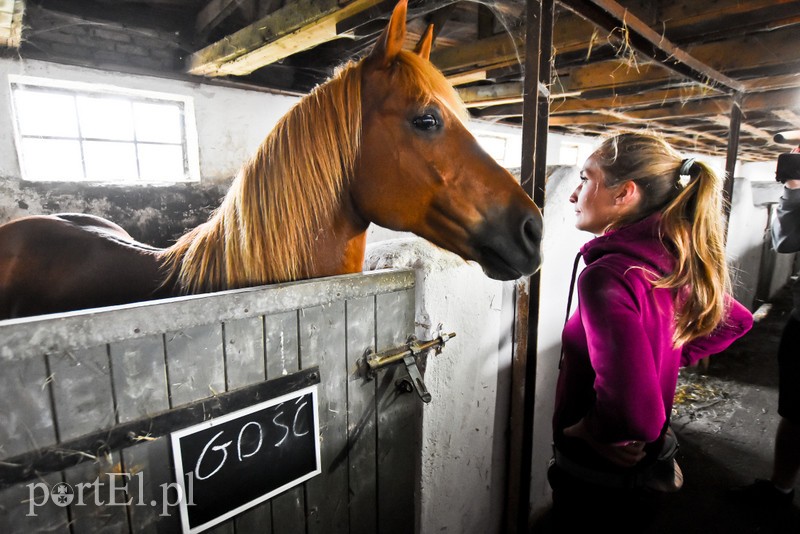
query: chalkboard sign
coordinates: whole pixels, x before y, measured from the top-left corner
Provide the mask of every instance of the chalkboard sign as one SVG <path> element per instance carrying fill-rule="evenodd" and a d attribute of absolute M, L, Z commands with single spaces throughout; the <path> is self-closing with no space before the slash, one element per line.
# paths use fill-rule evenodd
<path fill-rule="evenodd" d="M 289 488 L 305 481 L 321 472 L 317 400 L 317 386 L 314 385 L 181 430 L 171 434 L 176 477 L 183 491 L 180 504 L 183 532 L 187 534 L 200 532 L 220 523 L 260 503 Z"/>

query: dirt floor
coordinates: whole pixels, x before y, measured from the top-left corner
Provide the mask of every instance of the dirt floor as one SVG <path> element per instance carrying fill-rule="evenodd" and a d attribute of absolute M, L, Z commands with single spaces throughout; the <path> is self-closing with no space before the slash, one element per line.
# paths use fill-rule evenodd
<path fill-rule="evenodd" d="M 777 426 L 777 348 L 782 330 L 791 308 L 791 294 L 788 286 L 757 311 L 754 329 L 724 352 L 711 358 L 707 368 L 698 367 L 681 371 L 672 423 L 681 445 L 677 458 L 684 474 L 685 482 L 681 491 L 667 496 L 662 512 L 655 523 L 645 534 L 716 534 L 800 534 L 800 484 L 797 485 L 793 509 L 784 517 L 776 517 L 756 508 L 732 504 L 726 498 L 727 488 L 751 483 L 756 477 L 769 478 L 775 430 Z M 552 531 L 545 520 L 534 527 L 533 532 L 538 534 Z"/>

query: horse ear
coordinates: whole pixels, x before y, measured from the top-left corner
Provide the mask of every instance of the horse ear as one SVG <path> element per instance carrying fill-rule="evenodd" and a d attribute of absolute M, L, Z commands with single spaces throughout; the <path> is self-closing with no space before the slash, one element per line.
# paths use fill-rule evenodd
<path fill-rule="evenodd" d="M 400 0 L 393 11 L 388 25 L 378 39 L 374 48 L 369 55 L 369 59 L 375 60 L 383 67 L 387 67 L 391 65 L 401 50 L 404 42 L 406 31 L 407 0 Z"/>
<path fill-rule="evenodd" d="M 425 32 L 418 43 L 415 50 L 416 54 L 423 58 L 427 60 L 429 59 L 432 46 L 433 34 L 433 30 L 434 28 L 433 24 L 429 24 Z"/>

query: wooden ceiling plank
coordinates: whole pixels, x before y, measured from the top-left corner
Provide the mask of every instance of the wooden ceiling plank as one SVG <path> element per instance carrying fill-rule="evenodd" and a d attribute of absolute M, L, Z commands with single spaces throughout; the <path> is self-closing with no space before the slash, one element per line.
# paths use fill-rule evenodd
<path fill-rule="evenodd" d="M 630 46 L 646 56 L 657 60 L 666 67 L 705 85 L 714 85 L 724 87 L 733 91 L 743 91 L 742 84 L 697 59 L 648 26 L 644 22 L 614 0 L 561 0 L 562 5 L 589 19 L 608 31 L 612 31 L 618 27 L 627 28 L 626 36 Z"/>
<path fill-rule="evenodd" d="M 487 58 L 497 58 L 498 62 L 507 63 L 509 59 L 520 61 L 521 40 L 515 41 L 507 34 L 501 34 L 485 40 L 480 40 L 468 45 L 447 48 L 434 51 L 433 60 L 436 65 L 445 72 L 469 68 L 479 65 L 483 71 L 494 67 L 487 62 Z M 607 42 L 612 36 L 603 36 L 591 33 L 589 23 L 573 14 L 569 13 L 560 17 L 554 35 L 557 67 L 559 55 L 569 52 L 585 56 L 590 49 L 596 49 L 598 42 Z M 696 24 L 702 21 L 724 26 L 720 9 L 706 13 L 702 13 L 689 20 L 667 20 L 664 32 L 669 33 L 679 31 L 688 24 Z M 709 63 L 719 58 L 734 58 L 740 55 L 736 53 L 730 54 L 720 51 L 720 47 L 712 44 L 706 48 L 688 49 L 690 54 L 704 64 Z M 764 8 L 764 3 L 773 4 L 773 1 L 760 0 L 748 2 L 723 1 L 724 8 L 738 15 L 745 15 L 750 11 Z M 786 42 L 787 37 L 791 39 L 791 29 L 773 39 L 767 38 L 767 41 Z M 635 65 L 629 64 L 623 68 L 631 71 L 633 76 L 639 76 Z M 761 49 L 772 48 L 772 42 L 763 42 L 756 47 Z M 615 58 L 614 74 L 619 74 L 621 61 Z M 721 47 L 736 46 L 739 38 L 724 43 Z M 798 47 L 785 47 L 788 55 Z M 662 34 L 657 34 L 659 41 L 663 40 Z M 587 42 L 586 34 L 592 35 Z M 743 49 L 747 48 L 740 45 L 736 48 Z M 584 65 L 576 68 L 587 68 Z M 792 3 L 800 6 L 800 2 Z M 657 70 L 665 70 L 659 66 Z"/>
<path fill-rule="evenodd" d="M 751 111 L 776 110 L 783 109 L 800 110 L 800 89 L 784 89 L 780 90 L 751 94 L 746 95 L 743 101 L 743 111 L 746 113 Z"/>
<path fill-rule="evenodd" d="M 445 77 L 454 87 L 488 79 L 487 78 L 487 71 L 484 69 L 473 69 L 475 70 L 466 71 Z"/>
<path fill-rule="evenodd" d="M 726 72 L 754 65 L 776 65 L 797 60 L 797 51 L 800 46 L 800 29 L 792 27 L 766 32 L 693 46 L 688 48 L 691 54 L 701 61 L 705 61 Z"/>
<path fill-rule="evenodd" d="M 551 101 L 551 114 L 566 114 L 580 112 L 590 112 L 600 110 L 632 111 L 638 108 L 657 105 L 662 106 L 669 104 L 684 105 L 694 100 L 720 96 L 719 93 L 710 92 L 708 88 L 696 86 L 683 88 L 654 91 L 631 95 L 615 95 L 607 97 L 591 99 L 585 98 L 560 98 L 556 94 Z M 478 104 L 483 108 L 477 111 L 473 110 L 472 114 L 483 117 L 508 116 L 517 116 L 521 114 L 521 109 L 514 111 L 514 107 L 507 104 L 496 106 L 487 103 L 488 98 Z M 470 93 L 463 93 L 462 98 L 471 98 Z M 471 105 L 467 101 L 467 107 L 477 107 Z"/>
<path fill-rule="evenodd" d="M 478 107 L 509 103 L 522 102 L 523 83 L 519 82 L 510 82 L 508 83 L 496 84 L 458 89 L 459 95 L 467 107 Z"/>
<path fill-rule="evenodd" d="M 467 44 L 434 50 L 431 55 L 431 60 L 442 72 L 449 72 L 478 67 L 493 67 L 499 64 L 506 64 L 510 61 L 522 62 L 524 38 L 514 38 L 506 34 L 498 34 L 498 35 Z"/>
<path fill-rule="evenodd" d="M 22 22 L 25 6 L 24 0 L 4 0 L 0 5 L 0 47 L 17 48 L 21 45 Z"/>
<path fill-rule="evenodd" d="M 792 65 L 797 59 L 796 49 L 800 49 L 800 33 L 787 30 L 780 30 L 748 39 L 742 39 L 702 45 L 692 48 L 692 53 L 701 60 L 714 61 L 716 67 L 727 72 L 735 73 L 737 69 L 756 64 L 768 72 L 770 67 L 777 68 L 784 65 Z M 610 88 L 621 90 L 625 87 L 630 87 L 632 91 L 639 84 L 669 83 L 676 78 L 667 73 L 661 65 L 655 64 L 634 65 L 619 59 L 614 59 L 583 66 L 573 67 L 560 71 L 555 83 L 554 92 L 584 92 L 597 89 Z M 776 78 L 776 83 L 785 86 L 796 86 L 800 81 L 800 73 L 778 75 L 782 78 Z M 769 88 L 762 76 L 753 80 L 749 86 L 746 81 L 741 84 L 746 93 L 748 88 L 754 89 Z"/>
<path fill-rule="evenodd" d="M 747 93 L 779 89 L 800 87 L 800 72 L 793 74 L 788 74 L 765 77 L 747 80 L 743 81 Z"/>
<path fill-rule="evenodd" d="M 605 109 L 609 108 L 626 110 L 657 105 L 664 105 L 676 103 L 687 103 L 694 100 L 707 98 L 720 95 L 719 93 L 703 86 L 695 86 L 670 89 L 656 90 L 627 95 L 617 94 L 609 97 L 589 99 L 585 98 L 555 98 L 551 108 L 552 112 L 564 112 L 587 111 L 594 109 Z"/>
<path fill-rule="evenodd" d="M 743 122 L 739 125 L 742 132 L 747 133 L 756 138 L 762 139 L 767 142 L 772 142 L 773 134 L 755 126 Z M 727 128 L 730 124 L 730 117 L 722 115 L 709 116 L 708 120 L 721 126 Z"/>
<path fill-rule="evenodd" d="M 719 115 L 726 115 L 730 108 L 731 103 L 730 96 L 709 99 L 699 102 L 693 102 L 683 105 L 675 105 L 646 110 L 639 110 L 622 113 L 611 110 L 602 110 L 594 113 L 564 114 L 555 113 L 551 118 L 551 123 L 560 125 L 569 124 L 595 124 L 605 120 L 609 122 L 620 122 L 624 116 L 624 121 L 631 122 L 659 121 L 680 119 L 684 120 L 690 117 L 713 117 Z M 794 108 L 800 110 L 800 90 L 781 90 L 771 92 L 745 96 L 742 103 L 742 110 L 745 114 L 749 112 L 776 109 Z"/>
<path fill-rule="evenodd" d="M 195 35 L 202 38 L 210 32 L 234 11 L 242 0 L 211 0 L 199 13 L 195 21 Z"/>
<path fill-rule="evenodd" d="M 784 121 L 793 125 L 798 128 L 800 128 L 800 114 L 794 111 L 786 109 L 781 109 L 777 110 L 773 110 L 772 114 Z"/>
<path fill-rule="evenodd" d="M 728 15 L 740 15 L 763 9 L 774 9 L 777 4 L 800 4 L 800 2 L 781 0 L 777 2 L 773 0 L 716 0 L 712 2 L 683 1 L 679 2 L 660 2 L 660 17 L 667 23 L 676 20 L 680 20 L 687 25 L 691 25 L 710 20 L 719 20 Z"/>
<path fill-rule="evenodd" d="M 248 74 L 259 68 L 337 37 L 336 26 L 339 22 L 375 5 L 382 0 L 353 0 L 341 6 L 339 0 L 296 0 L 231 35 L 196 52 L 191 56 L 188 69 L 191 74 L 211 76 Z"/>

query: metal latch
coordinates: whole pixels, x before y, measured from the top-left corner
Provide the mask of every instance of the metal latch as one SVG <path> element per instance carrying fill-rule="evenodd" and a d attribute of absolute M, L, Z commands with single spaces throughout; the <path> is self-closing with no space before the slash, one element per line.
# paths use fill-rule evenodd
<path fill-rule="evenodd" d="M 361 363 L 362 374 L 366 376 L 373 376 L 377 371 L 390 365 L 402 362 L 405 366 L 410 379 L 403 378 L 398 381 L 396 385 L 410 392 L 413 388 L 425 403 L 430 403 L 432 398 L 425 385 L 417 364 L 417 358 L 431 349 L 435 349 L 438 355 L 447 341 L 457 335 L 455 333 L 443 334 L 429 341 L 418 341 L 413 335 L 405 345 L 376 353 L 371 349 L 367 351 Z"/>

